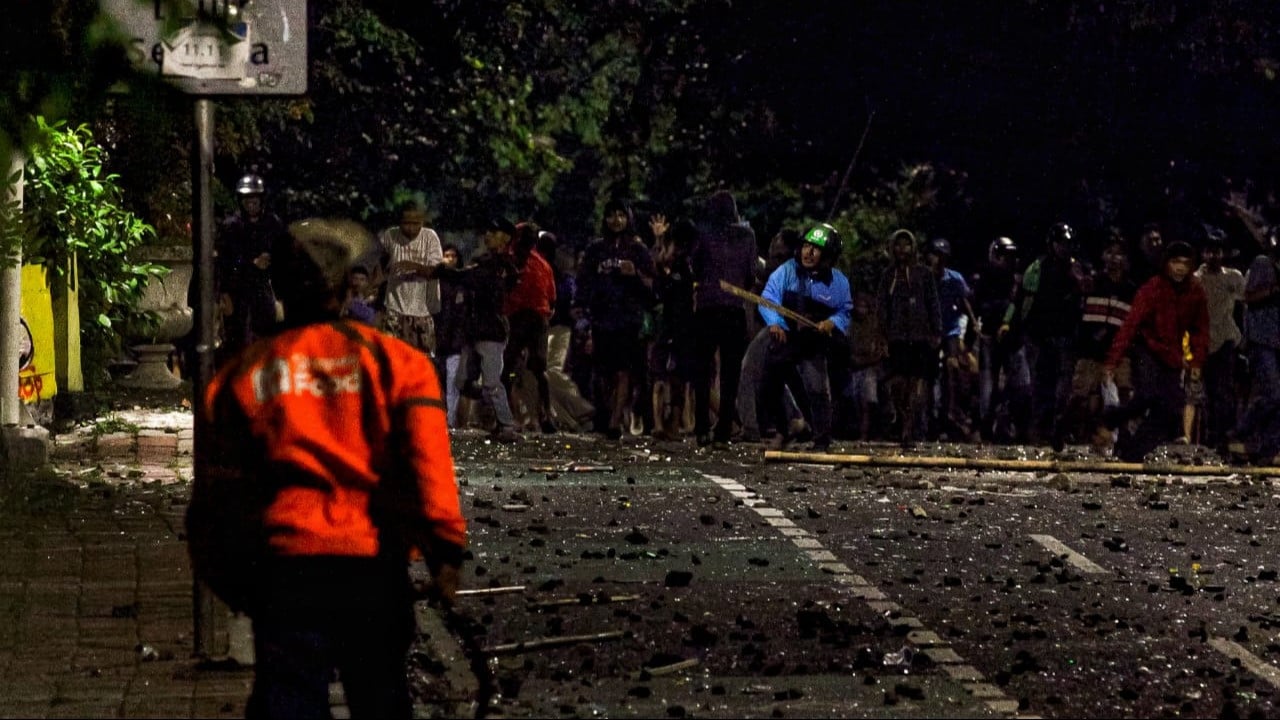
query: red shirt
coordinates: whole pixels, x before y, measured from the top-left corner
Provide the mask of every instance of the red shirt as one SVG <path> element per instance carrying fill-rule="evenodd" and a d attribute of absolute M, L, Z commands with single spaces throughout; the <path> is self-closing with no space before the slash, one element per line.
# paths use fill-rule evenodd
<path fill-rule="evenodd" d="M 1189 333 L 1192 357 L 1189 364 L 1193 368 L 1202 368 L 1208 354 L 1209 336 L 1208 299 L 1199 280 L 1189 275 L 1181 284 L 1176 284 L 1162 273 L 1150 279 L 1139 288 L 1127 318 L 1114 339 L 1106 360 L 1106 367 L 1116 367 L 1129 349 L 1136 334 L 1144 344 L 1166 367 L 1179 368 L 1183 365 L 1182 339 L 1184 334 Z"/>
<path fill-rule="evenodd" d="M 520 310 L 534 310 L 548 319 L 552 316 L 556 295 L 554 275 L 551 266 L 536 250 L 532 250 L 521 272 L 516 285 L 507 297 L 504 306 L 504 315 L 509 316 Z"/>

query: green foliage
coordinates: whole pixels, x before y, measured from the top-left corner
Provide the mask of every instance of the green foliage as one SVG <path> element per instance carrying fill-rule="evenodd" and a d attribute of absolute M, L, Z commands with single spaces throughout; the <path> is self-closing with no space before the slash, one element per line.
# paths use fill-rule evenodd
<path fill-rule="evenodd" d="M 48 268 L 55 291 L 76 280 L 71 274 L 73 259 L 78 272 L 78 294 L 82 325 L 82 350 L 85 368 L 103 367 L 120 353 L 122 327 L 145 326 L 149 318 L 135 308 L 149 278 L 165 273 L 165 268 L 132 259 L 132 251 L 155 237 L 153 228 L 124 208 L 117 176 L 104 172 L 102 152 L 86 125 L 68 129 L 63 122 L 49 124 L 37 117 L 38 134 L 27 167 L 23 216 L 28 232 L 22 249 L 25 262 L 44 264 Z"/>

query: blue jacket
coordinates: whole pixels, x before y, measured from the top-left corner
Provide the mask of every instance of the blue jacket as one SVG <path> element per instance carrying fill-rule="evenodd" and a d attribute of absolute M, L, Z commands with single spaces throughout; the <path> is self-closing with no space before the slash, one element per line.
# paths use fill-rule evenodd
<path fill-rule="evenodd" d="M 810 318 L 815 322 L 830 319 L 839 331 L 847 336 L 851 325 L 852 301 L 850 286 L 847 277 L 836 268 L 811 274 L 801 269 L 794 258 L 782 264 L 770 275 L 762 295 L 766 299 Z M 758 310 L 767 325 L 778 325 L 790 330 L 797 329 L 777 312 L 761 305 Z"/>

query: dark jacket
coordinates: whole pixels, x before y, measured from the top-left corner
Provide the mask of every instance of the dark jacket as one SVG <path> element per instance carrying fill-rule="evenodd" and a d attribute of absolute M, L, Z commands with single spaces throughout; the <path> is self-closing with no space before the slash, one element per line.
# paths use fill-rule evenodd
<path fill-rule="evenodd" d="M 726 191 L 719 191 L 708 198 L 706 219 L 699 227 L 697 242 L 691 255 L 691 263 L 696 281 L 695 304 L 698 310 L 717 308 L 741 309 L 744 301 L 720 288 L 720 281 L 724 280 L 738 288 L 749 289 L 754 283 L 758 253 L 754 231 L 740 220 L 733 196 Z"/>
<path fill-rule="evenodd" d="M 483 341 L 502 342 L 508 339 L 509 325 L 504 309 L 506 298 L 518 281 L 519 273 L 510 254 L 484 253 L 471 265 L 461 270 L 437 271 L 442 278 L 453 278 L 465 286 L 467 306 L 463 322 L 463 336 L 468 344 Z"/>
<path fill-rule="evenodd" d="M 884 272 L 878 289 L 879 317 L 880 326 L 888 342 L 929 342 L 942 336 L 941 313 L 936 278 L 930 269 L 918 263 L 913 263 L 900 273 L 898 267 L 892 265 Z"/>
<path fill-rule="evenodd" d="M 577 292 L 573 306 L 585 309 L 589 314 L 592 327 L 603 330 L 638 333 L 643 324 L 644 313 L 654 306 L 655 299 L 652 289 L 644 283 L 644 278 L 653 278 L 655 272 L 652 257 L 647 247 L 629 231 L 619 236 L 600 238 L 587 247 L 577 279 Z M 623 259 L 630 260 L 636 267 L 636 275 L 623 275 L 616 264 Z"/>

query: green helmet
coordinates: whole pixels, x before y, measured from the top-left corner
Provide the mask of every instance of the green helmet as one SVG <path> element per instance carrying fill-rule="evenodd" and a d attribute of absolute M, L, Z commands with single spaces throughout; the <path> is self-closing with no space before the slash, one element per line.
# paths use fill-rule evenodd
<path fill-rule="evenodd" d="M 838 231 L 831 224 L 823 223 L 810 228 L 802 237 L 802 244 L 811 244 L 821 249 L 821 254 L 824 261 L 833 265 L 838 259 L 842 249 L 842 240 Z"/>

